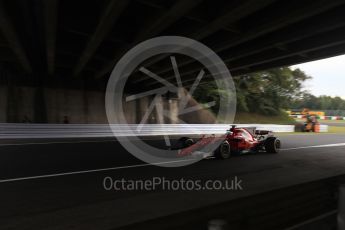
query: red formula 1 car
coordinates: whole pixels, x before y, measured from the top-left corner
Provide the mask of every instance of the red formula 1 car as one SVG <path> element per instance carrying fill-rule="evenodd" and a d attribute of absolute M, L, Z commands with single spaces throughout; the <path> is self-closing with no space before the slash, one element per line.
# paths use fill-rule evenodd
<path fill-rule="evenodd" d="M 211 135 L 209 136 L 203 135 L 199 140 L 195 141 L 192 138 L 184 137 L 179 140 L 179 142 L 182 147 L 177 153 L 181 156 L 190 155 L 202 153 L 207 156 L 211 156 L 212 155 L 220 159 L 226 159 L 233 155 L 239 155 L 247 153 L 267 152 L 268 153 L 278 153 L 281 147 L 281 143 L 279 139 L 273 135 L 272 131 L 262 130 L 257 130 L 254 128 L 242 128 L 234 126 L 227 130 L 226 134 L 221 136 Z"/>

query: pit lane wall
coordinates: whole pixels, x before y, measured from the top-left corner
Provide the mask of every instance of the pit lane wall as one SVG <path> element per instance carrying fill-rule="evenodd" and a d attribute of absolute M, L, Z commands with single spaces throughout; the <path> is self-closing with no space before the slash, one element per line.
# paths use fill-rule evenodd
<path fill-rule="evenodd" d="M 138 125 L 136 124 L 127 125 L 121 124 L 114 124 L 110 126 L 106 124 L 33 124 L 11 123 L 0 123 L 0 139 L 29 139 L 64 138 L 88 138 L 92 137 L 101 138 L 117 136 L 151 136 L 174 135 L 185 135 L 194 134 L 198 135 L 203 134 L 224 134 L 231 126 L 227 124 L 151 124 L 143 125 L 138 131 Z M 295 125 L 259 124 L 238 124 L 237 127 L 256 127 L 256 129 L 265 130 L 270 130 L 274 132 L 295 132 Z M 328 132 L 328 126 L 322 124 L 321 129 L 322 132 Z"/>

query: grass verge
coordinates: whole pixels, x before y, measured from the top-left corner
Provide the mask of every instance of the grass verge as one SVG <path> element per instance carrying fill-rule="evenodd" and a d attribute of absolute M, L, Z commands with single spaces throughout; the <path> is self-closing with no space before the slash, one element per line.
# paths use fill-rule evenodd
<path fill-rule="evenodd" d="M 345 133 L 345 126 L 341 127 L 343 126 L 330 126 L 328 127 L 329 131 L 327 132 L 332 133 Z"/>
<path fill-rule="evenodd" d="M 239 124 L 239 123 L 246 124 L 251 124 L 249 123 L 258 124 L 281 124 L 285 125 L 289 124 L 292 125 L 297 123 L 294 119 L 283 113 L 279 115 L 274 116 L 264 115 L 252 113 L 245 113 L 241 112 L 236 114 L 234 123 Z"/>

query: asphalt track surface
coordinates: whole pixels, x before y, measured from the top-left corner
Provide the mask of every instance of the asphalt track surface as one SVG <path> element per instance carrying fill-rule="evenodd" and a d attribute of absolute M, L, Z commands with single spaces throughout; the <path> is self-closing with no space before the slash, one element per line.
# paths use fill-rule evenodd
<path fill-rule="evenodd" d="M 128 153 L 114 140 L 80 140 L 76 142 L 72 140 L 53 140 L 27 143 L 23 142 L 12 144 L 6 143 L 0 144 L 0 229 L 111 229 L 142 221 L 207 205 L 251 195 L 287 186 L 328 177 L 345 174 L 345 135 L 339 134 L 297 134 L 299 135 L 280 135 L 283 145 L 283 150 L 278 154 L 262 154 L 239 156 L 223 161 L 212 159 L 203 160 L 195 164 L 177 168 L 167 168 L 149 165 L 136 159 Z M 109 177 L 115 179 L 138 180 L 151 179 L 155 177 L 165 178 L 169 180 L 179 180 L 183 178 L 187 180 L 225 180 L 236 177 L 243 181 L 243 191 L 213 191 L 209 190 L 195 191 L 170 191 L 159 189 L 148 191 L 141 190 L 125 191 L 105 190 L 103 186 L 104 178 Z"/>

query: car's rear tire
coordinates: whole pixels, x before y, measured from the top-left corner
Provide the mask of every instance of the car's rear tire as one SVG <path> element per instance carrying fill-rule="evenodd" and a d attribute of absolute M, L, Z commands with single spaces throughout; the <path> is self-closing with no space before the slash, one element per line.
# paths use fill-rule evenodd
<path fill-rule="evenodd" d="M 178 141 L 181 148 L 185 148 L 190 146 L 194 144 L 195 143 L 193 139 L 191 139 L 193 138 L 183 137 L 178 140 L 180 141 Z"/>
<path fill-rule="evenodd" d="M 270 137 L 268 138 L 267 138 L 264 144 L 266 152 L 269 153 L 277 153 L 279 152 L 281 147 L 281 143 L 279 139 L 275 137 Z"/>
<path fill-rule="evenodd" d="M 224 141 L 215 151 L 215 157 L 218 159 L 227 159 L 231 156 L 231 152 L 230 145 L 228 141 Z"/>

